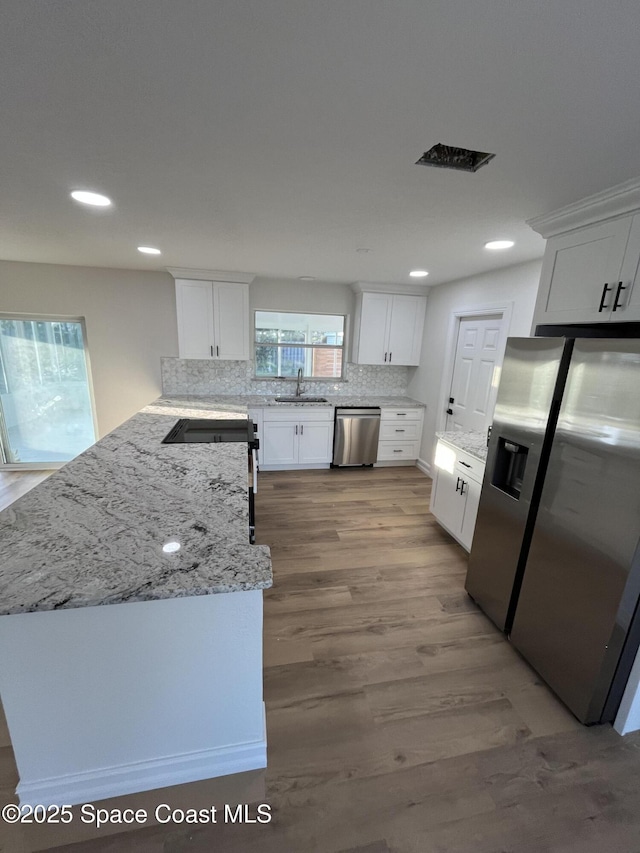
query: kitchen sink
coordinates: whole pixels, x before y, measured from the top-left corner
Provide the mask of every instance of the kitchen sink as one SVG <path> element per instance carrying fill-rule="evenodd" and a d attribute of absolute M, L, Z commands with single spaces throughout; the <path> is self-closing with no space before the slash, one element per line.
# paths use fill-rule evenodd
<path fill-rule="evenodd" d="M 276 402 L 287 403 L 324 403 L 328 402 L 326 398 L 320 397 L 287 396 L 280 397 L 276 397 L 275 400 Z"/>

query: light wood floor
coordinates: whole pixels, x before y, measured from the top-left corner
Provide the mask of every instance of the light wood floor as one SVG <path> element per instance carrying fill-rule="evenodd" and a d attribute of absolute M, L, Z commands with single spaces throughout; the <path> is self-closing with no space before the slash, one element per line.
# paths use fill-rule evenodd
<path fill-rule="evenodd" d="M 25 494 L 49 476 L 53 471 L 0 471 L 0 510 L 4 509 L 20 497 Z"/>
<path fill-rule="evenodd" d="M 608 726 L 587 729 L 578 724 L 463 592 L 467 554 L 442 531 L 428 511 L 430 481 L 415 468 L 262 473 L 257 501 L 258 541 L 272 546 L 275 583 L 265 595 L 265 684 L 269 760 L 264 801 L 272 806 L 274 818 L 270 825 L 155 826 L 93 839 L 96 833 L 78 825 L 4 833 L 6 851 L 201 853 L 455 853 L 574 853 L 638 853 L 640 849 L 640 737 L 619 738 Z M 169 802 L 182 804 L 220 801 L 220 780 L 109 800 L 110 808 Z M 8 745 L 1 753 L 0 794 L 7 803 L 17 778 Z"/>

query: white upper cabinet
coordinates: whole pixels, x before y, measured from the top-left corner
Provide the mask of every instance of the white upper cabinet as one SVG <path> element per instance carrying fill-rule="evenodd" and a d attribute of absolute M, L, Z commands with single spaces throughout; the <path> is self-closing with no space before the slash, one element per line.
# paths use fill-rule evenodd
<path fill-rule="evenodd" d="M 426 306 L 426 296 L 421 296 L 375 292 L 363 292 L 357 294 L 353 354 L 353 361 L 360 364 L 393 365 L 419 365 Z"/>
<path fill-rule="evenodd" d="M 637 179 L 546 216 L 532 220 L 528 223 L 544 237 L 548 237 L 534 316 L 534 327 L 540 324 L 612 322 L 640 321 L 640 290 L 639 273 L 640 251 L 640 183 Z"/>
<path fill-rule="evenodd" d="M 176 298 L 178 329 L 179 358 L 234 360 L 248 360 L 250 356 L 249 333 L 249 285 L 244 283 L 183 279 L 176 279 Z"/>

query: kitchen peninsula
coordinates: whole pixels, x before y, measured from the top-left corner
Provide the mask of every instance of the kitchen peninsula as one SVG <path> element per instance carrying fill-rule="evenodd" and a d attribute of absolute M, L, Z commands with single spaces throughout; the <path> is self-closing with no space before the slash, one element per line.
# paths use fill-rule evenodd
<path fill-rule="evenodd" d="M 3 548 L 0 575 L 0 690 L 20 776 L 18 791 L 21 802 L 70 804 L 263 767 L 266 763 L 262 675 L 262 590 L 272 584 L 269 548 L 249 545 L 247 482 L 247 446 L 240 444 L 161 444 L 178 417 L 246 418 L 246 405 L 195 398 L 159 398 L 0 514 Z"/>

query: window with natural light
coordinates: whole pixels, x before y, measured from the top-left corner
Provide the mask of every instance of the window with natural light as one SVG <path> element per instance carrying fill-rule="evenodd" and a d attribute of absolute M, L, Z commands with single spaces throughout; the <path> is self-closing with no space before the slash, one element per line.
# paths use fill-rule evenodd
<path fill-rule="evenodd" d="M 257 378 L 294 378 L 302 367 L 304 379 L 326 379 L 341 378 L 343 374 L 344 333 L 345 317 L 341 315 L 307 314 L 288 312 L 255 311 L 255 372 Z"/>
<path fill-rule="evenodd" d="M 43 463 L 49 467 L 70 460 L 95 442 L 96 438 L 88 372 L 83 325 L 79 319 L 69 320 L 13 317 L 0 315 L 0 446 L 3 464 L 33 466 Z"/>

